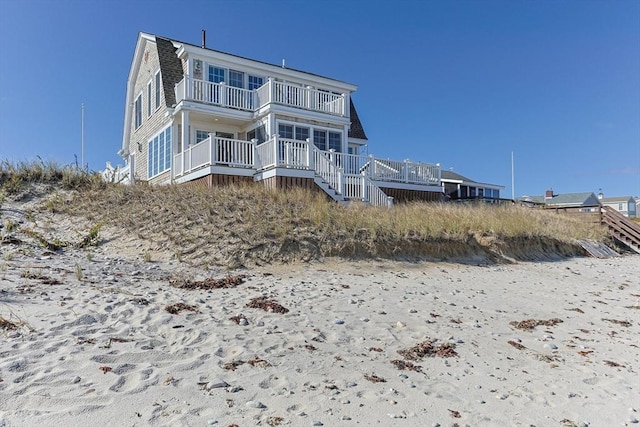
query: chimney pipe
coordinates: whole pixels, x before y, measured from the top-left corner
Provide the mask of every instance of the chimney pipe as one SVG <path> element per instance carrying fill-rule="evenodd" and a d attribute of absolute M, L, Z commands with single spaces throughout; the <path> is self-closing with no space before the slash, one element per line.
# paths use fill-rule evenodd
<path fill-rule="evenodd" d="M 201 46 L 202 48 L 206 48 L 206 30 L 204 29 L 202 29 L 202 41 Z"/>
<path fill-rule="evenodd" d="M 553 190 L 554 189 L 550 189 L 546 191 L 545 195 L 545 199 L 550 199 L 554 197 Z"/>

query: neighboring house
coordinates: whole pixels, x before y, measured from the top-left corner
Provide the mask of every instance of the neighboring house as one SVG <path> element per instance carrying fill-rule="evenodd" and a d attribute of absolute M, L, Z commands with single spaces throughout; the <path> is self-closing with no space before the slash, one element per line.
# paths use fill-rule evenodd
<path fill-rule="evenodd" d="M 599 192 L 598 198 L 601 204 L 605 206 L 609 206 L 625 216 L 633 218 L 637 216 L 636 202 L 634 198 L 630 196 L 612 197 L 605 197 Z"/>
<path fill-rule="evenodd" d="M 552 208 L 558 210 L 580 212 L 599 212 L 601 206 L 597 196 L 592 192 L 558 194 L 554 194 L 552 190 L 547 190 L 544 196 L 524 196 L 518 199 L 521 204 L 529 206 L 542 206 L 546 208 Z"/>
<path fill-rule="evenodd" d="M 443 170 L 441 173 L 441 182 L 446 199 L 454 200 L 465 199 L 483 199 L 487 201 L 499 201 L 500 197 L 500 191 L 504 189 L 504 186 L 476 182 L 451 170 Z"/>
<path fill-rule="evenodd" d="M 231 182 L 256 181 L 275 188 L 298 186 L 321 189 L 337 201 L 358 200 L 385 206 L 393 199 L 441 200 L 440 165 L 383 159 L 361 154 L 368 141 L 352 99 L 356 85 L 306 72 L 267 63 L 209 49 L 205 45 L 199 46 L 140 32 L 128 78 L 122 147 L 118 154 L 127 162 L 124 168 L 112 168 L 104 172 L 118 182 L 143 181 L 155 184 L 201 182 L 210 185 Z"/>

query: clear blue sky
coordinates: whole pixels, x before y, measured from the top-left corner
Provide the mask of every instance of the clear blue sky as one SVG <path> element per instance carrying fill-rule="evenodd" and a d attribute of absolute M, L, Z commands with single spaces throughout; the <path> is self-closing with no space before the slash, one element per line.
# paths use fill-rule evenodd
<path fill-rule="evenodd" d="M 354 99 L 369 139 L 369 152 L 377 156 L 437 163 L 478 181 L 505 185 L 504 196 L 511 196 L 511 152 L 515 157 L 515 196 L 541 194 L 551 186 L 558 193 L 604 190 L 605 195 L 640 195 L 640 0 L 492 1 L 331 0 L 249 1 L 0 0 L 0 159 L 19 161 L 40 158 L 70 164 L 81 152 L 81 104 L 85 102 L 86 161 L 91 170 L 102 170 L 106 160 L 122 164 L 116 153 L 121 146 L 126 82 L 139 30 L 197 44 L 202 30 L 207 29 L 207 45 L 214 49 L 278 64 L 285 58 L 287 66 L 358 84 Z"/>

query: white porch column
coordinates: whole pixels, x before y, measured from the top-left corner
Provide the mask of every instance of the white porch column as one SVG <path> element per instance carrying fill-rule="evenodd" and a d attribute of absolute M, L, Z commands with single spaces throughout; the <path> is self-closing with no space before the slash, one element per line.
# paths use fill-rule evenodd
<path fill-rule="evenodd" d="M 345 94 L 342 94 L 343 99 L 343 103 L 341 115 L 345 117 L 350 117 L 350 107 L 349 109 L 350 103 L 350 97 L 348 93 L 343 93 Z"/>
<path fill-rule="evenodd" d="M 342 147 L 341 152 L 344 153 L 348 154 L 348 138 L 350 125 L 345 125 L 344 127 L 342 140 L 341 143 Z"/>

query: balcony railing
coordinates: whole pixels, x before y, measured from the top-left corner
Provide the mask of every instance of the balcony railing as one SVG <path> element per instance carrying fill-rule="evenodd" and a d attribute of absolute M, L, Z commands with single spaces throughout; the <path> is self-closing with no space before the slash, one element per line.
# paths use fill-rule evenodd
<path fill-rule="evenodd" d="M 253 112 L 269 104 L 277 104 L 290 107 L 314 111 L 340 116 L 346 116 L 346 95 L 334 93 L 310 87 L 306 87 L 290 83 L 281 82 L 270 79 L 262 86 L 254 90 L 250 90 L 230 86 L 224 83 L 215 83 L 193 78 L 188 75 L 175 86 L 176 103 L 185 100 L 200 102 L 207 104 Z"/>
<path fill-rule="evenodd" d="M 206 166 L 219 165 L 246 168 L 262 171 L 274 168 L 282 168 L 310 170 L 342 194 L 343 191 L 351 192 L 355 191 L 345 187 L 356 178 L 366 177 L 372 181 L 380 183 L 389 182 L 434 186 L 440 186 L 440 166 L 436 164 L 416 163 L 408 160 L 398 161 L 377 158 L 372 155 L 366 156 L 349 154 L 320 150 L 310 142 L 281 138 L 276 136 L 259 145 L 255 142 L 216 137 L 212 134 L 207 139 L 189 147 L 181 153 L 175 154 L 173 166 L 174 177 L 179 177 Z"/>

